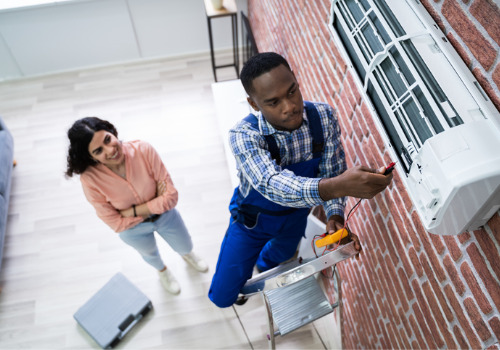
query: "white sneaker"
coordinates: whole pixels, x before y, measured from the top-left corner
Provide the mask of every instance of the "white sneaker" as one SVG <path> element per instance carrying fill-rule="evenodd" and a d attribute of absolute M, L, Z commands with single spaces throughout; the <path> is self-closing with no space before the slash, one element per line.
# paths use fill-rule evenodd
<path fill-rule="evenodd" d="M 207 272 L 208 270 L 208 266 L 206 262 L 197 256 L 194 252 L 190 252 L 190 253 L 183 255 L 182 258 L 194 268 L 198 271 L 201 272 Z"/>
<path fill-rule="evenodd" d="M 167 269 L 163 271 L 159 271 L 159 276 L 162 286 L 170 293 L 175 295 L 180 293 L 181 289 L 179 284 L 176 279 L 173 275 L 168 268 Z"/>

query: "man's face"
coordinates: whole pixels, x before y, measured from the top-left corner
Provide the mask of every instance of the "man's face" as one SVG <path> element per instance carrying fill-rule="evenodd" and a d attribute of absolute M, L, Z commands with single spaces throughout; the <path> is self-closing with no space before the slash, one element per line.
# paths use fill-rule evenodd
<path fill-rule="evenodd" d="M 279 130 L 293 131 L 299 128 L 303 121 L 303 100 L 300 92 L 298 83 L 293 73 L 283 65 L 280 65 L 254 79 L 252 83 L 253 87 L 253 91 L 249 96 L 248 101 L 255 111 L 261 111 L 266 120 L 275 128 Z"/>

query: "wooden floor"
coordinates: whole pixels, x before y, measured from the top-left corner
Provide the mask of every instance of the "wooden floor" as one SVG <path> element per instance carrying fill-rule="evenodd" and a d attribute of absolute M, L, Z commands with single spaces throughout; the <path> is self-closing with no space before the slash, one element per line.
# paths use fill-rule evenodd
<path fill-rule="evenodd" d="M 72 318 L 73 313 L 117 272 L 121 272 L 151 299 L 154 309 L 117 347 L 125 349 L 267 349 L 267 317 L 261 299 L 255 297 L 242 307 L 219 309 L 210 302 L 207 295 L 222 239 L 229 219 L 227 205 L 232 191 L 221 136 L 218 131 L 211 86 L 213 79 L 209 57 L 203 55 L 173 59 L 165 59 L 85 70 L 10 82 L 0 83 L 0 113 L 15 138 L 15 158 L 18 164 L 14 170 L 12 190 L 2 269 L 0 273 L 0 348 L 65 349 L 99 348 Z M 135 251 L 121 242 L 115 233 L 100 221 L 84 198 L 78 178 L 68 179 L 64 177 L 67 142 L 66 132 L 75 120 L 85 116 L 99 116 L 114 123 L 122 140 L 142 139 L 148 141 L 159 151 L 180 193 L 178 207 L 192 235 L 196 252 L 209 263 L 210 271 L 204 274 L 193 271 L 164 241 L 158 241 L 163 258 L 180 282 L 183 292 L 174 297 L 162 289 L 155 270 L 145 263 Z M 277 338 L 276 349 L 323 349 L 329 344 L 320 338 L 318 326 L 309 325 L 286 336 Z M 235 71 L 219 72 L 222 78 L 235 79 Z"/>

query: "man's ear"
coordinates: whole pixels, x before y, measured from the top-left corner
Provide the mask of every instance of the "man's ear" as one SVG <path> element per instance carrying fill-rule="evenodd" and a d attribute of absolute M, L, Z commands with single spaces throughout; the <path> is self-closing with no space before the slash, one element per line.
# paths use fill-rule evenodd
<path fill-rule="evenodd" d="M 253 109 L 257 112 L 261 111 L 260 110 L 257 105 L 253 100 L 251 97 L 247 97 L 247 101 Z"/>

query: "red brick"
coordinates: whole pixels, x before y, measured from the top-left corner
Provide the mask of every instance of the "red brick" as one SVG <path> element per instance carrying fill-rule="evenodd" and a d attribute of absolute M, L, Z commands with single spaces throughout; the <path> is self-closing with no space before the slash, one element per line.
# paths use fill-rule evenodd
<path fill-rule="evenodd" d="M 466 298 L 464 301 L 464 305 L 471 320 L 474 327 L 482 341 L 488 340 L 492 336 L 483 320 L 481 315 L 474 302 L 473 298 Z"/>
<path fill-rule="evenodd" d="M 400 349 L 404 348 L 404 344 L 400 336 L 400 334 L 397 330 L 397 324 L 390 322 L 388 325 L 390 329 L 390 334 L 393 346 L 391 347 Z"/>
<path fill-rule="evenodd" d="M 475 0 L 472 4 L 469 9 L 470 12 L 479 22 L 490 35 L 493 40 L 500 46 L 500 10 L 497 3 L 496 5 L 490 0 Z"/>
<path fill-rule="evenodd" d="M 385 266 L 381 265 L 383 266 L 380 271 L 384 278 L 382 278 L 383 291 L 383 295 L 385 298 L 384 304 L 386 308 L 387 314 L 388 319 L 392 320 L 397 317 L 397 313 L 395 308 L 395 304 L 397 304 L 398 300 L 398 296 L 395 292 L 394 288 L 387 270 Z"/>
<path fill-rule="evenodd" d="M 472 348 L 477 349 L 481 348 L 481 344 L 475 335 L 474 331 L 470 326 L 469 322 L 465 316 L 462 307 L 460 303 L 457 299 L 450 285 L 446 285 L 444 288 L 445 293 L 451 306 L 455 312 L 457 320 L 458 320 L 464 332 L 469 343 Z"/>
<path fill-rule="evenodd" d="M 465 232 L 460 234 L 456 236 L 461 244 L 463 244 L 468 241 L 471 237 L 470 233 L 466 231 Z"/>
<path fill-rule="evenodd" d="M 455 261 L 457 261 L 461 258 L 463 254 L 461 249 L 458 245 L 456 241 L 454 236 L 442 236 L 442 238 L 449 250 L 450 254 Z"/>
<path fill-rule="evenodd" d="M 452 282 L 458 294 L 459 295 L 463 295 L 465 292 L 465 287 L 460 276 L 458 274 L 457 269 L 455 264 L 452 260 L 449 255 L 446 255 L 443 259 L 443 263 L 450 279 Z"/>
<path fill-rule="evenodd" d="M 428 0 L 421 0 L 421 2 L 436 23 L 440 28 L 442 32 L 445 32 L 445 27 L 441 18 L 441 16 L 433 7 L 433 5 L 429 4 Z M 442 0 L 434 0 L 434 2 L 439 2 Z"/>
<path fill-rule="evenodd" d="M 339 77 L 343 77 L 345 74 L 348 68 L 346 67 L 348 66 L 343 67 L 339 65 L 335 66 L 337 74 Z"/>
<path fill-rule="evenodd" d="M 496 84 L 497 88 L 499 88 L 500 90 L 500 64 L 497 64 L 496 67 L 493 72 L 492 75 L 493 82 Z"/>
<path fill-rule="evenodd" d="M 494 303 L 497 309 L 500 310 L 500 289 L 492 274 L 490 272 L 483 258 L 475 244 L 470 244 L 466 250 L 473 264 L 475 271 L 475 276 L 480 276 L 481 280 L 486 288 Z"/>
<path fill-rule="evenodd" d="M 429 345 L 427 345 L 422 336 L 420 328 L 413 314 L 412 313 L 409 317 L 409 321 L 411 326 L 417 342 L 418 342 L 418 346 L 414 346 L 413 348 L 418 349 L 430 349 Z"/>
<path fill-rule="evenodd" d="M 472 70 L 472 73 L 493 103 L 495 105 L 496 109 L 500 111 L 500 98 L 496 93 L 496 92 L 492 87 L 490 83 L 487 78 L 483 75 L 482 71 L 477 67 Z"/>
<path fill-rule="evenodd" d="M 360 105 L 361 101 L 361 95 L 358 89 L 353 77 L 351 73 L 349 72 L 347 75 L 347 80 L 352 91 L 355 99 L 355 103 Z"/>
<path fill-rule="evenodd" d="M 330 59 L 325 57 L 325 58 L 322 63 L 323 65 L 323 69 L 324 69 L 326 73 L 325 73 L 332 83 L 333 91 L 338 92 L 340 89 L 340 84 L 334 70 L 332 63 Z"/>
<path fill-rule="evenodd" d="M 366 333 L 366 335 L 370 335 L 375 334 L 374 327 L 372 323 L 376 323 L 371 317 L 371 316 L 366 308 L 362 306 L 363 307 L 359 307 L 357 311 L 356 318 L 359 319 L 359 323 L 363 325 L 366 330 L 364 333 Z"/>
<path fill-rule="evenodd" d="M 359 159 L 361 165 L 367 164 L 367 160 L 366 160 L 364 152 L 362 152 L 362 146 L 360 142 L 355 142 L 357 141 L 357 137 L 353 137 L 353 143 L 356 150 L 356 154 L 358 159 Z"/>
<path fill-rule="evenodd" d="M 352 121 L 354 132 L 359 140 L 362 140 L 364 137 L 364 132 L 361 127 L 358 121 L 359 115 L 359 108 L 356 108 L 353 114 L 353 118 Z"/>
<path fill-rule="evenodd" d="M 493 332 L 493 334 L 500 335 L 500 321 L 499 317 L 496 317 L 496 316 L 491 319 L 490 318 L 489 324 Z"/>
<path fill-rule="evenodd" d="M 404 183 L 400 176 L 396 173 L 393 173 L 394 175 L 392 179 L 392 183 L 395 187 L 398 193 L 402 193 L 406 192 L 406 188 Z M 405 213 L 407 213 L 409 212 L 402 209 L 404 208 L 401 208 L 401 211 Z M 387 164 L 386 162 L 384 165 Z"/>
<path fill-rule="evenodd" d="M 350 107 L 354 110 L 356 108 L 357 104 L 356 99 L 349 83 L 345 78 L 343 82 L 343 86 L 344 92 L 345 92 L 350 103 Z M 349 75 L 349 72 L 346 74 Z"/>
<path fill-rule="evenodd" d="M 455 37 L 452 32 L 449 32 L 446 36 L 459 55 L 467 66 L 470 69 L 472 65 L 472 58 L 471 58 L 466 50 Z"/>
<path fill-rule="evenodd" d="M 367 150 L 371 156 L 372 161 L 366 165 L 373 169 L 378 169 L 380 166 L 380 164 L 385 164 L 385 163 L 382 156 L 380 151 L 375 143 L 375 138 L 371 135 L 370 135 L 367 140 L 368 146 L 368 150 Z"/>
<path fill-rule="evenodd" d="M 456 1 L 452 0 L 445 0 L 442 6 L 442 13 L 456 32 L 467 45 L 471 52 L 485 69 L 489 70 L 495 60 L 497 54 L 495 49 L 476 27 L 468 17 L 462 10 Z"/>
<path fill-rule="evenodd" d="M 431 240 L 436 251 L 439 255 L 442 255 L 444 253 L 445 249 L 445 247 L 442 241 L 441 236 L 435 234 L 429 233 L 429 237 Z"/>
<path fill-rule="evenodd" d="M 360 111 L 358 117 L 358 121 L 360 124 L 361 129 L 362 129 L 365 136 L 366 137 L 367 137 L 371 134 L 371 130 L 369 129 L 363 116 Z M 357 106 L 357 109 L 359 109 L 359 106 Z"/>
<path fill-rule="evenodd" d="M 465 338 L 464 337 L 462 329 L 456 325 L 453 328 L 453 330 L 455 337 L 457 340 L 459 345 L 459 349 L 469 349 L 470 347 Z"/>
<path fill-rule="evenodd" d="M 376 125 L 374 120 L 375 116 L 374 115 L 373 116 L 371 111 L 368 107 L 367 103 L 363 101 L 361 104 L 361 111 L 365 121 L 367 125 L 375 139 L 377 145 L 379 149 L 383 149 L 385 148 L 385 144 L 379 133 Z"/>
<path fill-rule="evenodd" d="M 410 338 L 412 333 L 410 327 L 409 322 L 406 315 L 406 310 L 401 307 L 400 306 L 397 310 L 400 319 L 402 324 L 402 329 L 405 333 L 405 338 Z"/>
<path fill-rule="evenodd" d="M 426 232 L 424 228 L 416 210 L 415 210 L 411 213 L 412 221 L 416 229 L 416 231 L 419 237 L 426 237 Z M 413 245 L 414 245 L 416 250 L 419 251 L 421 250 L 421 244 L 420 239 L 416 239 L 413 241 Z"/>
<path fill-rule="evenodd" d="M 410 247 L 408 251 L 408 253 L 410 260 L 411 261 L 415 271 L 416 272 L 418 277 L 422 277 L 423 275 L 423 270 L 420 262 L 415 249 L 413 248 L 415 247 Z"/>
<path fill-rule="evenodd" d="M 429 240 L 428 237 L 422 237 L 422 242 L 424 247 L 424 251 L 429 260 L 432 267 L 432 269 L 439 282 L 443 282 L 446 278 L 446 276 L 442 267 L 441 261 L 440 260 L 434 252 Z M 422 257 L 423 256 L 421 254 L 420 257 Z M 422 258 L 420 259 L 422 262 Z"/>
<path fill-rule="evenodd" d="M 486 314 L 490 313 L 492 310 L 492 308 L 483 292 L 481 291 L 481 287 L 478 283 L 477 279 L 475 278 L 474 273 L 465 261 L 461 266 L 461 271 L 468 285 L 470 290 L 473 294 L 476 301 L 481 309 L 482 312 Z"/>
<path fill-rule="evenodd" d="M 386 243 L 388 251 L 396 266 L 400 260 L 404 266 L 409 268 L 408 273 L 413 273 L 413 271 L 406 255 L 406 251 L 402 245 L 400 240 L 397 239 L 396 231 L 391 220 L 387 221 L 387 232 L 385 235 Z"/>
<path fill-rule="evenodd" d="M 405 310 L 409 308 L 408 301 L 406 294 L 401 286 L 396 270 L 394 266 L 391 262 L 388 257 L 385 257 L 385 263 L 386 269 L 389 273 L 388 277 L 392 285 L 395 296 L 392 300 L 394 300 L 393 304 L 397 304 L 397 300 L 401 301 L 401 305 Z"/>
<path fill-rule="evenodd" d="M 340 97 L 345 110 L 346 110 L 347 114 L 346 116 L 350 118 L 348 119 L 352 119 L 354 115 L 354 109 L 349 100 L 348 95 L 345 90 L 344 88 L 340 94 Z"/>
<path fill-rule="evenodd" d="M 424 282 L 421 287 L 418 280 L 413 280 L 411 283 L 416 296 L 418 301 L 418 305 L 423 314 L 426 324 L 429 325 L 431 334 L 438 347 L 443 347 L 444 342 L 441 336 L 437 330 L 436 323 L 444 322 L 444 320 L 439 313 L 439 308 L 438 304 L 430 292 L 430 287 L 428 282 Z"/>
<path fill-rule="evenodd" d="M 429 284 L 430 283 L 425 282 L 422 286 L 424 292 L 425 298 L 429 306 L 430 315 L 436 322 L 440 330 L 446 344 L 446 348 L 451 349 L 456 349 L 456 344 L 451 333 L 447 326 L 449 321 L 445 320 L 445 319 L 441 313 L 440 307 L 446 306 L 446 302 L 442 304 L 436 299 L 434 298 L 433 290 Z M 436 291 L 435 287 L 434 291 Z"/>
<path fill-rule="evenodd" d="M 492 237 L 490 238 L 489 234 L 483 229 L 475 231 L 475 237 L 481 248 L 483 253 L 488 261 L 493 271 L 496 275 L 498 280 L 500 277 L 500 254 L 496 247 Z"/>
<path fill-rule="evenodd" d="M 486 348 L 485 350 L 500 350 L 500 342 L 499 344 L 498 342 Z"/>
<path fill-rule="evenodd" d="M 380 334 L 381 331 L 379 326 L 378 323 L 377 321 L 376 323 L 377 316 L 378 316 L 375 311 L 375 308 L 371 308 L 369 309 L 370 315 L 370 319 L 372 322 L 373 328 L 374 326 L 375 333 L 373 333 L 374 335 L 379 334 Z"/>
<path fill-rule="evenodd" d="M 435 276 L 433 267 L 431 266 L 428 258 L 426 254 L 425 253 L 421 253 L 419 256 L 419 259 L 422 265 L 424 272 L 428 279 L 433 279 L 437 278 Z"/>
<path fill-rule="evenodd" d="M 423 332 L 423 336 L 427 345 L 425 348 L 430 349 L 434 349 L 438 347 L 438 345 L 436 344 L 430 329 L 428 327 L 425 319 L 417 303 L 414 303 L 412 307 L 415 317 L 419 325 L 419 327 L 422 331 Z M 441 339 L 441 344 L 444 345 L 444 341 L 443 343 Z M 436 329 L 435 326 L 432 328 Z M 420 288 L 419 285 L 418 288 Z M 422 306 L 425 307 L 427 306 Z"/>
<path fill-rule="evenodd" d="M 442 285 L 438 284 L 436 280 L 434 279 L 429 279 L 429 281 L 436 296 L 443 312 L 446 318 L 448 323 L 453 321 L 454 319 L 454 315 L 447 302 L 442 290 Z"/>
<path fill-rule="evenodd" d="M 498 212 L 488 221 L 488 223 L 487 224 L 493 233 L 494 236 L 498 244 L 500 244 L 500 216 Z"/>
<path fill-rule="evenodd" d="M 368 203 L 370 207 L 371 211 L 376 212 L 378 208 L 378 207 L 377 203 L 375 199 L 380 196 L 375 196 L 372 200 L 364 201 L 364 204 Z"/>
<path fill-rule="evenodd" d="M 388 341 L 387 336 L 387 332 L 385 324 L 385 322 L 381 320 L 379 323 L 382 330 L 381 334 L 378 336 L 380 336 L 380 340 L 381 346 L 383 349 L 387 349 L 391 348 L 390 344 Z"/>
<path fill-rule="evenodd" d="M 404 225 L 403 219 L 399 213 L 397 206 L 394 202 L 394 197 L 390 194 L 385 193 L 388 197 L 387 203 L 393 220 L 399 232 L 399 236 L 402 241 L 403 248 L 404 247 L 406 247 L 411 244 L 411 242 L 408 237 L 407 234 L 407 229 Z"/>
<path fill-rule="evenodd" d="M 399 330 L 400 334 L 400 338 L 402 342 L 402 344 L 401 348 L 404 349 L 409 349 L 410 347 L 409 338 L 406 332 L 406 328 L 404 327 Z"/>
<path fill-rule="evenodd" d="M 389 210 L 386 204 L 384 199 L 380 196 L 375 196 L 374 201 L 372 202 L 376 202 L 378 207 L 380 210 L 383 217 L 385 218 L 388 216 L 389 212 Z"/>

